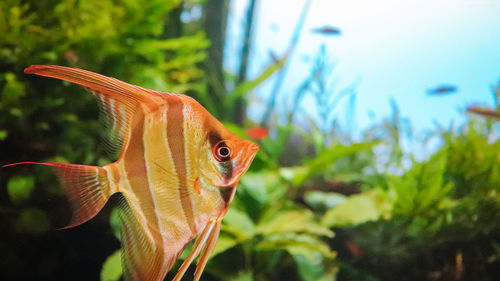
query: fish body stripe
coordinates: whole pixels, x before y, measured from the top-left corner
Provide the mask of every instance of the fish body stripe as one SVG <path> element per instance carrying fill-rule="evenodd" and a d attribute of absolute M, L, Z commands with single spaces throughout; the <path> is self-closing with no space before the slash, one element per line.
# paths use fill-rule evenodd
<path fill-rule="evenodd" d="M 143 135 L 144 137 L 144 126 L 145 118 L 142 118 L 131 131 L 130 140 L 123 161 L 125 173 L 128 179 L 130 190 L 135 196 L 135 202 L 143 215 L 146 222 L 143 226 L 150 234 L 153 241 L 161 241 L 159 229 L 159 222 L 158 217 L 154 211 L 155 209 L 155 204 L 148 179 L 147 173 Z"/>
<path fill-rule="evenodd" d="M 169 226 L 171 226 L 166 220 L 164 216 L 166 206 L 162 206 L 162 202 L 166 203 L 161 193 L 162 186 L 165 180 L 161 180 L 161 175 L 159 178 L 157 158 L 159 154 L 161 159 L 164 157 L 163 161 L 168 161 L 168 156 L 166 155 L 167 139 L 164 132 L 162 132 L 166 127 L 166 120 L 167 108 L 165 105 L 155 112 L 146 115 L 144 123 L 144 132 L 143 136 L 144 146 L 144 155 L 147 172 L 148 185 L 155 206 L 153 211 L 158 220 L 158 231 L 161 240 L 155 242 L 162 245 L 161 259 L 156 261 L 158 263 L 152 266 L 159 266 L 162 268 L 168 267 L 171 258 L 169 255 L 169 241 L 172 245 L 169 235 L 167 235 Z"/>
<path fill-rule="evenodd" d="M 183 212 L 192 234 L 197 234 L 193 212 L 193 208 L 187 183 L 187 175 L 188 177 L 186 162 L 185 136 L 184 127 L 185 118 L 184 117 L 184 104 L 182 100 L 176 97 L 169 100 L 169 108 L 167 118 L 167 134 L 168 142 L 172 157 L 173 157 L 175 169 L 178 177 L 179 189 L 179 195 Z"/>

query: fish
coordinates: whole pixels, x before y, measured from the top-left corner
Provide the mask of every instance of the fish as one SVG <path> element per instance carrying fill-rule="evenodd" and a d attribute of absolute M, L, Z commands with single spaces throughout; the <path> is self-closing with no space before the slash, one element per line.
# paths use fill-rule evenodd
<path fill-rule="evenodd" d="M 338 28 L 333 26 L 324 25 L 326 26 L 318 27 L 311 29 L 312 32 L 315 33 L 323 35 L 328 35 L 332 36 L 337 35 L 341 35 L 342 31 Z"/>
<path fill-rule="evenodd" d="M 260 140 L 265 138 L 269 136 L 269 130 L 263 127 L 256 125 L 246 130 L 246 134 L 252 139 L 256 140 Z"/>
<path fill-rule="evenodd" d="M 467 107 L 467 111 L 472 113 L 480 115 L 489 119 L 498 120 L 500 120 L 500 110 L 496 109 L 489 108 L 477 106 L 472 105 Z"/>
<path fill-rule="evenodd" d="M 435 88 L 431 89 L 430 89 L 426 92 L 430 95 L 444 95 L 456 93 L 458 89 L 456 86 L 452 85 L 442 85 Z"/>
<path fill-rule="evenodd" d="M 195 100 L 188 96 L 151 90 L 129 84 L 113 78 L 82 69 L 51 65 L 33 65 L 25 69 L 25 73 L 65 80 L 83 86 L 96 97 L 111 136 L 111 149 L 118 151 L 118 160 L 103 167 L 74 164 L 38 162 L 20 162 L 3 166 L 32 164 L 49 166 L 54 170 L 68 198 L 72 211 L 72 220 L 65 228 L 75 227 L 93 218 L 103 207 L 112 194 L 119 194 L 118 207 L 120 211 L 123 276 L 126 281 L 159 281 L 163 280 L 187 245 L 196 238 L 192 250 L 179 268 L 173 280 L 180 280 L 194 259 L 199 256 L 193 280 L 199 280 L 208 260 L 214 249 L 219 235 L 221 223 L 235 194 L 236 187 L 241 177 L 248 169 L 258 150 L 257 145 L 232 133 Z"/>

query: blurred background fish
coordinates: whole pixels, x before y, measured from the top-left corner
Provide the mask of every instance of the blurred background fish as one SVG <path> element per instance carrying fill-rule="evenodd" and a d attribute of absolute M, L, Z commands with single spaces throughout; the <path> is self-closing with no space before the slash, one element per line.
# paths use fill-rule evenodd
<path fill-rule="evenodd" d="M 327 36 L 336 36 L 341 35 L 342 31 L 338 28 L 333 26 L 325 25 L 326 26 L 318 27 L 311 29 L 312 32 L 315 33 Z"/>
<path fill-rule="evenodd" d="M 454 94 L 458 91 L 458 87 L 454 85 L 441 85 L 431 89 L 426 90 L 428 95 L 433 95 L 438 96 Z"/>

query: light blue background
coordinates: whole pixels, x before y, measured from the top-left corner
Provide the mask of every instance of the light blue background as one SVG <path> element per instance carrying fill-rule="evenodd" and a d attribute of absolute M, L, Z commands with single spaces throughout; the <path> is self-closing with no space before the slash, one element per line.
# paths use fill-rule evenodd
<path fill-rule="evenodd" d="M 371 1 L 353 0 L 347 1 L 313 0 L 308 13 L 299 43 L 290 62 L 288 73 L 280 93 L 279 104 L 286 102 L 286 97 L 295 91 L 300 83 L 309 75 L 314 56 L 318 51 L 321 44 L 326 44 L 328 61 L 337 65 L 334 74 L 341 88 L 358 80 L 354 119 L 348 126 L 355 133 L 391 114 L 390 99 L 394 99 L 399 107 L 402 115 L 409 118 L 417 131 L 434 128 L 436 122 L 447 128 L 453 120 L 457 124 L 462 124 L 466 117 L 463 112 L 466 105 L 474 104 L 493 105 L 491 87 L 500 80 L 500 0 L 435 0 L 405 1 L 385 0 Z M 271 62 L 269 51 L 281 55 L 285 52 L 305 2 L 304 0 L 277 0 L 267 1 L 259 0 L 256 9 L 253 48 L 251 52 L 249 78 L 254 78 Z M 228 39 L 226 49 L 228 59 L 225 63 L 228 70 L 235 73 L 239 63 L 239 51 L 248 0 L 232 1 L 230 17 L 228 23 Z M 273 83 L 271 78 L 267 83 L 254 90 L 251 96 L 250 117 L 256 121 L 260 119 Z M 458 90 L 455 94 L 442 96 L 428 96 L 427 90 L 443 84 L 458 85 Z M 342 36 L 322 36 L 310 31 L 314 28 L 329 25 L 342 29 Z M 310 95 L 301 107 L 315 117 L 315 104 Z M 343 116 L 342 108 L 338 108 L 338 115 Z"/>

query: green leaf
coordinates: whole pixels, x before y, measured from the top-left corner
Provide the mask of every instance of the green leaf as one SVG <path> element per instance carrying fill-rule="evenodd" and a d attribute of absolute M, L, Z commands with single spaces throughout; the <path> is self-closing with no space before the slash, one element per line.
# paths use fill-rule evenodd
<path fill-rule="evenodd" d="M 276 250 L 280 249 L 285 250 L 292 255 L 301 255 L 308 259 L 315 259 L 316 253 L 328 258 L 333 258 L 337 255 L 335 252 L 330 250 L 329 246 L 316 237 L 308 234 L 284 233 L 279 233 L 281 234 L 266 235 L 262 241 L 257 244 L 257 248 L 261 250 Z"/>
<path fill-rule="evenodd" d="M 290 232 L 295 233 L 305 233 L 330 237 L 333 237 L 334 233 L 329 229 L 321 225 L 314 220 L 314 216 L 312 212 L 306 209 L 292 210 L 280 210 L 277 208 L 273 208 L 267 212 L 259 222 L 256 228 L 255 232 L 267 235 Z"/>
<path fill-rule="evenodd" d="M 332 192 L 310 191 L 304 194 L 304 198 L 307 203 L 312 206 L 316 209 L 324 210 L 325 209 L 329 209 L 338 205 L 346 201 L 347 197 L 342 194 Z"/>
<path fill-rule="evenodd" d="M 222 231 L 218 239 L 216 246 L 212 255 L 213 256 L 215 256 L 235 246 L 241 242 L 238 240 L 228 235 Z"/>
<path fill-rule="evenodd" d="M 272 76 L 275 72 L 283 67 L 288 59 L 288 53 L 287 53 L 276 62 L 271 64 L 262 71 L 257 78 L 253 79 L 255 80 L 246 81 L 238 85 L 232 92 L 227 95 L 228 102 L 231 103 L 235 100 L 241 97 L 259 85 Z"/>
<path fill-rule="evenodd" d="M 324 264 L 324 258 L 320 253 L 315 253 L 313 258 L 309 259 L 300 254 L 292 255 L 297 265 L 298 270 L 302 280 L 309 281 L 334 281 L 338 268 L 334 266 L 330 266 L 326 267 Z"/>
<path fill-rule="evenodd" d="M 289 181 L 295 186 L 300 186 L 309 176 L 311 172 L 309 168 L 310 167 L 302 166 L 298 166 L 294 167 L 284 167 L 279 169 L 279 172 L 281 176 L 285 179 Z"/>
<path fill-rule="evenodd" d="M 260 204 L 264 204 L 270 200 L 274 192 L 281 194 L 281 190 L 276 190 L 282 188 L 282 181 L 280 181 L 280 177 L 278 175 L 275 171 L 261 171 L 259 172 L 248 172 L 242 177 L 241 181 L 242 189 L 247 193 L 254 199 L 260 203 Z"/>
<path fill-rule="evenodd" d="M 0 140 L 4 140 L 6 139 L 8 135 L 8 131 L 6 130 L 0 130 Z"/>
<path fill-rule="evenodd" d="M 388 183 L 389 188 L 394 191 L 396 197 L 395 208 L 394 212 L 401 214 L 414 214 L 435 209 L 440 206 L 445 206 L 446 204 L 440 204 L 453 187 L 451 183 L 444 183 L 444 176 L 446 171 L 448 154 L 446 148 L 443 148 L 433 155 L 427 162 L 421 163 L 413 163 L 413 167 L 401 177 L 390 177 Z"/>
<path fill-rule="evenodd" d="M 134 44 L 134 52 L 136 53 L 148 55 L 156 52 L 159 50 L 192 50 L 203 49 L 208 47 L 210 43 L 205 37 L 204 33 L 200 32 L 192 36 L 186 36 L 178 38 L 169 39 L 163 40 L 142 40 Z"/>
<path fill-rule="evenodd" d="M 18 205 L 25 202 L 29 197 L 34 187 L 34 178 L 31 176 L 16 176 L 9 179 L 7 186 L 7 190 L 9 197 L 13 204 Z"/>
<path fill-rule="evenodd" d="M 100 276 L 101 280 L 102 281 L 115 281 L 119 280 L 122 275 L 121 256 L 121 250 L 118 250 L 114 252 L 114 253 L 107 257 L 102 267 Z"/>
<path fill-rule="evenodd" d="M 117 207 L 115 207 L 111 212 L 109 220 L 110 220 L 110 223 L 112 231 L 114 235 L 117 239 L 121 240 L 121 222 L 120 215 L 121 209 Z"/>
<path fill-rule="evenodd" d="M 362 152 L 371 150 L 375 145 L 379 144 L 379 141 L 369 142 L 356 143 L 348 145 L 344 145 L 337 143 L 333 143 L 319 155 L 319 156 L 308 161 L 305 164 L 310 170 L 316 173 L 322 171 L 331 166 L 338 160 L 344 157 Z"/>
<path fill-rule="evenodd" d="M 301 186 L 306 180 L 312 176 L 327 170 L 331 170 L 339 159 L 362 152 L 371 150 L 371 149 L 380 142 L 363 142 L 349 145 L 344 145 L 336 143 L 331 144 L 330 146 L 322 151 L 320 155 L 307 161 L 301 166 L 280 168 L 280 175 L 285 179 L 289 180 L 295 186 Z"/>
<path fill-rule="evenodd" d="M 17 229 L 22 232 L 26 232 L 32 234 L 40 234 L 46 232 L 50 226 L 50 222 L 48 217 L 45 212 L 39 209 L 35 208 L 30 208 L 22 211 L 16 223 Z"/>
<path fill-rule="evenodd" d="M 346 201 L 329 210 L 322 219 L 322 225 L 330 227 L 335 226 L 343 226 L 360 224 L 369 221 L 374 221 L 384 217 L 388 217 L 392 208 L 392 199 L 383 191 L 379 189 L 375 189 L 370 191 L 355 195 L 349 196 Z"/>
<path fill-rule="evenodd" d="M 25 95 L 25 84 L 18 81 L 16 75 L 10 72 L 5 72 L 3 79 L 5 80 L 6 84 L 0 93 L 0 100 L 3 104 L 8 106 L 12 104 L 17 103 L 20 98 Z M 2 77 L 0 77 L 0 82 L 2 82 Z"/>
<path fill-rule="evenodd" d="M 233 123 L 227 122 L 222 122 L 223 124 L 228 130 L 242 138 L 248 138 L 247 134 L 245 130 L 239 126 Z"/>
<path fill-rule="evenodd" d="M 243 241 L 249 238 L 253 235 L 254 229 L 254 225 L 253 221 L 249 218 L 247 214 L 235 208 L 230 208 L 223 220 L 222 229 L 236 236 L 239 241 Z"/>

